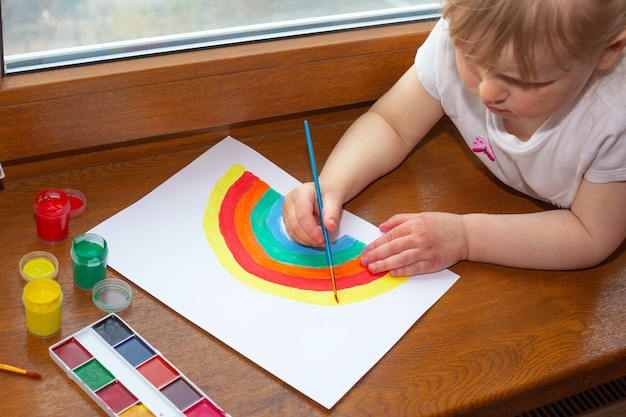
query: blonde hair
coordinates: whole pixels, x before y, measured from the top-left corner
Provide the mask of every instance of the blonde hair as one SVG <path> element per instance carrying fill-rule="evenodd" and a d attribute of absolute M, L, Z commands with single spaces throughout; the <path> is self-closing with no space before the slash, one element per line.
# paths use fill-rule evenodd
<path fill-rule="evenodd" d="M 513 55 L 522 77 L 527 81 L 537 76 L 533 61 L 537 52 L 546 53 L 565 69 L 568 62 L 585 60 L 599 56 L 610 40 L 626 27 L 626 0 L 446 0 L 443 11 L 443 17 L 449 21 L 450 36 L 458 48 L 478 65 L 491 68 L 496 65 L 504 48 L 512 46 Z"/>

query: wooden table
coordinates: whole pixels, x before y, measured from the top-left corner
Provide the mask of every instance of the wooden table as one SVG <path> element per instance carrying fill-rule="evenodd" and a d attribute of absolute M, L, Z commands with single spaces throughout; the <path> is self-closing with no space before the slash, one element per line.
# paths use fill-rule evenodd
<path fill-rule="evenodd" d="M 623 247 L 599 268 L 572 272 L 531 271 L 463 261 L 450 269 L 462 277 L 356 385 L 332 410 L 324 409 L 133 285 L 133 305 L 119 314 L 232 416 L 478 416 L 511 416 L 626 375 L 626 255 Z M 105 149 L 86 156 L 63 156 L 67 171 L 16 181 L 5 181 L 0 194 L 1 249 L 0 264 L 0 361 L 44 374 L 40 381 L 7 372 L 0 373 L 0 414 L 18 416 L 105 415 L 52 361 L 46 348 L 104 316 L 93 304 L 89 294 L 73 285 L 69 249 L 72 237 L 89 229 L 139 199 L 221 139 L 227 132 L 217 132 L 153 143 L 142 143 L 122 149 Z M 507 189 L 494 180 L 457 137 L 454 129 L 445 118 L 400 168 L 378 181 L 347 205 L 347 209 L 377 225 L 397 211 L 443 210 L 460 213 L 475 212 L 513 213 L 542 210 L 546 208 Z M 65 295 L 61 333 L 46 340 L 27 335 L 21 300 L 23 285 L 17 264 L 23 255 L 34 250 L 50 251 L 60 260 L 59 280 Z M 239 127 L 229 132 L 304 182 L 311 179 L 307 156 L 302 150 L 303 135 L 301 117 Z M 80 189 L 88 198 L 86 213 L 70 221 L 70 238 L 58 244 L 45 244 L 37 238 L 33 216 L 33 198 L 39 190 L 50 187 Z M 318 164 L 322 163 L 348 124 L 363 108 L 307 116 L 313 128 Z M 181 345 L 181 335 L 190 342 Z M 118 276 L 110 269 L 107 276 Z"/>

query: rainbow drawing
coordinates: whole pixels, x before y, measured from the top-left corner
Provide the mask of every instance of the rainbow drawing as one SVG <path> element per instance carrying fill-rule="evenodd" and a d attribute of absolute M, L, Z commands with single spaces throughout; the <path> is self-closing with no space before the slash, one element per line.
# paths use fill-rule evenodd
<path fill-rule="evenodd" d="M 311 247 L 298 244 L 288 237 L 282 222 L 282 210 L 283 196 L 241 165 L 235 164 L 218 180 L 210 195 L 204 212 L 203 221 L 205 235 L 221 264 L 231 275 L 253 288 L 271 294 L 307 303 L 332 306 L 337 304 L 334 298 L 324 248 Z M 382 294 L 405 282 L 409 277 L 393 277 L 386 273 L 372 274 L 360 265 L 359 258 L 365 244 L 348 235 L 344 235 L 331 243 L 338 294 L 341 305 L 365 300 Z"/>

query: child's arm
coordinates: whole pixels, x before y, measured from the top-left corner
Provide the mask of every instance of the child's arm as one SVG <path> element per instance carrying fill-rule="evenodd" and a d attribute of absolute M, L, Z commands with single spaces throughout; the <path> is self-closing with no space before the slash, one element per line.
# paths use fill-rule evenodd
<path fill-rule="evenodd" d="M 583 180 L 573 204 L 571 210 L 551 210 L 543 212 L 523 214 L 479 214 L 457 215 L 445 213 L 427 213 L 396 215 L 380 226 L 386 235 L 369 244 L 364 253 L 361 261 L 373 271 L 390 270 L 393 275 L 407 275 L 438 271 L 464 259 L 516 267 L 539 269 L 576 269 L 594 266 L 608 257 L 623 241 L 626 236 L 626 182 L 598 184 Z"/>
<path fill-rule="evenodd" d="M 556 210 L 517 216 L 509 220 L 503 219 L 493 221 L 494 225 L 502 234 L 478 230 L 483 225 L 493 222 L 488 219 L 482 219 L 477 215 L 470 215 L 464 220 L 470 241 L 469 259 L 528 268 L 547 269 L 576 269 L 594 266 L 606 259 L 623 241 L 626 236 L 626 182 L 596 184 L 583 179 L 574 201 L 570 210 Z M 484 239 L 494 239 L 493 243 L 487 243 Z M 501 250 L 496 250 L 496 245 L 502 245 Z"/>
<path fill-rule="evenodd" d="M 319 178 L 323 201 L 325 226 L 331 231 L 336 229 L 343 204 L 352 198 L 373 181 L 397 167 L 415 146 L 444 114 L 440 103 L 426 92 L 419 81 L 415 68 L 411 67 L 386 94 L 381 97 L 369 110 L 352 124 L 335 147 L 324 166 Z M 314 245 L 324 245 L 323 235 L 319 226 L 314 187 L 308 183 L 298 187 L 287 195 L 283 207 L 283 218 L 289 234 L 299 242 Z"/>

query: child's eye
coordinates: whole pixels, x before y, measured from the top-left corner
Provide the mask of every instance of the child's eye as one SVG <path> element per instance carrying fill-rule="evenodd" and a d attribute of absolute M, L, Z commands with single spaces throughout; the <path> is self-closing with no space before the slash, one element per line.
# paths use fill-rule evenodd
<path fill-rule="evenodd" d="M 547 86 L 553 83 L 553 81 L 541 82 L 538 83 L 534 82 L 529 82 L 521 80 L 510 78 L 507 81 L 523 89 L 536 89 Z"/>
<path fill-rule="evenodd" d="M 528 89 L 532 88 L 536 88 L 537 84 L 535 83 L 527 82 L 519 80 L 518 80 L 514 82 L 517 86 Z"/>

